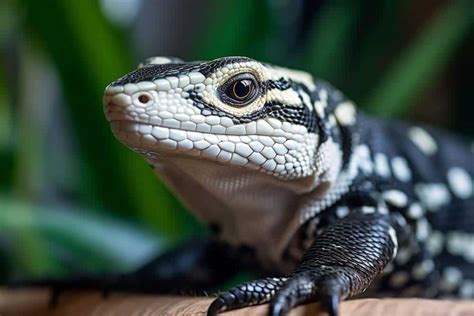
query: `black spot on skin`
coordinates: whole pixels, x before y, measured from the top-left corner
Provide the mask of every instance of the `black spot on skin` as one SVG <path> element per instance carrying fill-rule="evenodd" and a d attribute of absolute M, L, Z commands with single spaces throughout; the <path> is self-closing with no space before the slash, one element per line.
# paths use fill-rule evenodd
<path fill-rule="evenodd" d="M 286 90 L 290 88 L 291 88 L 292 84 L 291 81 L 288 80 L 284 78 L 280 78 L 279 80 L 269 80 L 267 84 L 269 90 L 270 89 Z"/>

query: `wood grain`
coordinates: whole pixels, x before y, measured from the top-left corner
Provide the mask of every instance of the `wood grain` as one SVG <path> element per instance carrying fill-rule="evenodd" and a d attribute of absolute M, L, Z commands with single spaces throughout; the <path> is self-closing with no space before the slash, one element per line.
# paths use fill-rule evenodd
<path fill-rule="evenodd" d="M 48 291 L 42 290 L 0 290 L 0 316 L 50 316 L 107 315 L 122 316 L 137 315 L 146 316 L 169 315 L 204 315 L 212 299 L 201 297 L 176 297 L 117 294 L 112 295 L 107 299 L 103 299 L 99 293 L 89 292 L 74 292 L 63 294 L 60 298 L 58 307 L 52 309 L 48 307 Z M 444 301 L 417 299 L 360 299 L 343 302 L 341 306 L 341 316 L 369 316 L 373 315 L 394 316 L 474 316 L 474 301 Z M 263 305 L 230 312 L 223 314 L 227 316 L 266 315 L 267 306 Z M 318 304 L 310 304 L 296 308 L 290 315 L 292 316 L 317 315 L 319 310 Z"/>

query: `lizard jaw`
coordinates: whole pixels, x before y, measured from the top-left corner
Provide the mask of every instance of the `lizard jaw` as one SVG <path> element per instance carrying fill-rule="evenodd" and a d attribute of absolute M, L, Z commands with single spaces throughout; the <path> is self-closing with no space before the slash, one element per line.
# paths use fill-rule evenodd
<path fill-rule="evenodd" d="M 291 173 L 296 166 L 288 161 L 294 161 L 298 152 L 298 143 L 294 140 L 281 137 L 262 136 L 257 134 L 249 135 L 230 135 L 188 130 L 147 123 L 126 119 L 112 119 L 110 123 L 113 133 L 120 141 L 133 150 L 147 156 L 184 156 L 190 158 L 211 160 L 226 165 L 231 165 L 237 167 L 246 167 L 286 179 L 294 178 Z"/>

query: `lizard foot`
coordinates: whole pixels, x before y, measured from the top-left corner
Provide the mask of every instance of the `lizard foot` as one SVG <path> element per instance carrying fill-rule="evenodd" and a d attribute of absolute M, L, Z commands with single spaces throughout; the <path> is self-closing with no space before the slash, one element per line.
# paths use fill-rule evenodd
<path fill-rule="evenodd" d="M 315 275 L 309 272 L 298 272 L 291 275 L 287 278 L 267 278 L 242 284 L 217 297 L 210 306 L 208 310 L 208 316 L 212 316 L 224 311 L 270 302 L 269 315 L 274 316 L 279 316 L 284 315 L 297 305 L 313 300 L 318 300 L 321 304 L 322 309 L 328 312 L 329 316 L 337 316 L 339 303 L 342 298 L 347 296 L 347 289 L 344 278 L 339 274 L 322 275 L 316 277 Z"/>

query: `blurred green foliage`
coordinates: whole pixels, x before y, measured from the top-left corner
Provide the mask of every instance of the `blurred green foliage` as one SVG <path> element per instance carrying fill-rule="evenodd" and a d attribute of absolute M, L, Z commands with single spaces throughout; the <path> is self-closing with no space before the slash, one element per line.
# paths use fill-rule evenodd
<path fill-rule="evenodd" d="M 77 197 L 70 202 L 82 208 L 57 205 L 40 206 L 41 201 L 28 190 L 28 184 L 37 181 L 35 170 L 49 161 L 48 153 L 42 153 L 40 144 L 48 141 L 45 135 L 38 135 L 30 120 L 35 117 L 22 117 L 22 98 L 18 80 L 6 80 L 6 71 L 0 69 L 0 255 L 7 264 L 0 272 L 21 275 L 59 274 L 79 270 L 91 271 L 130 268 L 157 249 L 202 232 L 201 228 L 155 176 L 143 160 L 115 140 L 103 116 L 101 105 L 102 91 L 108 83 L 134 68 L 136 54 L 128 29 L 114 26 L 104 17 L 98 1 L 8 0 L 0 5 L 4 16 L 18 16 L 18 19 L 1 19 L 0 34 L 15 32 L 13 25 L 23 34 L 18 40 L 27 42 L 32 54 L 44 54 L 57 70 L 66 102 L 63 106 L 76 143 L 72 165 L 77 178 Z M 404 47 L 399 47 L 404 18 L 409 14 L 410 2 L 381 0 L 376 5 L 372 2 L 343 0 L 322 2 L 309 26 L 306 36 L 298 44 L 294 32 L 285 30 L 281 17 L 294 13 L 291 5 L 285 10 L 279 10 L 274 2 L 249 0 L 229 1 L 213 0 L 204 31 L 194 42 L 194 49 L 187 55 L 192 59 L 210 59 L 227 55 L 246 55 L 259 59 L 307 70 L 335 84 L 369 111 L 385 116 L 407 116 L 412 109 L 415 101 L 448 65 L 472 31 L 474 6 L 471 0 L 453 0 L 439 8 Z M 361 36 L 360 21 L 367 18 L 375 5 L 377 11 L 369 28 Z M 0 45 L 3 63 L 7 65 L 6 41 L 1 40 Z M 158 232 L 160 240 L 149 232 Z"/>
<path fill-rule="evenodd" d="M 184 212 L 179 212 L 180 207 L 156 179 L 142 159 L 117 142 L 111 135 L 108 124 L 105 124 L 102 110 L 100 106 L 104 88 L 114 79 L 134 68 L 130 54 L 133 50 L 127 44 L 127 37 L 108 23 L 102 15 L 97 1 L 76 1 L 60 2 L 52 0 L 41 1 L 25 0 L 28 16 L 27 20 L 31 28 L 42 41 L 57 66 L 68 103 L 69 115 L 80 144 L 81 166 L 83 194 L 86 203 L 97 204 L 102 208 L 112 209 L 119 212 L 128 212 L 152 227 L 158 229 L 175 238 L 187 234 Z M 164 216 L 157 220 L 155 209 L 157 205 Z"/>
<path fill-rule="evenodd" d="M 13 238 L 21 247 L 12 245 L 11 249 L 12 261 L 17 262 L 13 274 L 21 274 L 25 268 L 32 275 L 40 276 L 46 273 L 52 274 L 82 271 L 94 271 L 101 270 L 116 271 L 136 267 L 153 252 L 164 246 L 163 240 L 150 232 L 145 232 L 136 225 L 132 225 L 123 220 L 111 218 L 102 214 L 93 213 L 87 210 L 43 207 L 23 202 L 14 201 L 4 198 L 0 198 L 2 209 L 0 216 L 0 222 L 3 228 L 2 233 L 13 236 Z M 58 258 L 67 264 L 61 265 L 46 253 L 41 252 L 48 248 Z M 88 254 L 79 260 L 77 260 L 77 255 Z"/>
<path fill-rule="evenodd" d="M 407 111 L 413 102 L 414 97 L 420 94 L 428 85 L 432 83 L 441 70 L 446 66 L 453 54 L 472 29 L 474 14 L 474 6 L 472 1 L 467 0 L 454 1 L 430 21 L 412 43 L 390 67 L 379 83 L 374 86 L 374 90 L 365 104 L 370 111 L 386 117 L 391 117 Z"/>

